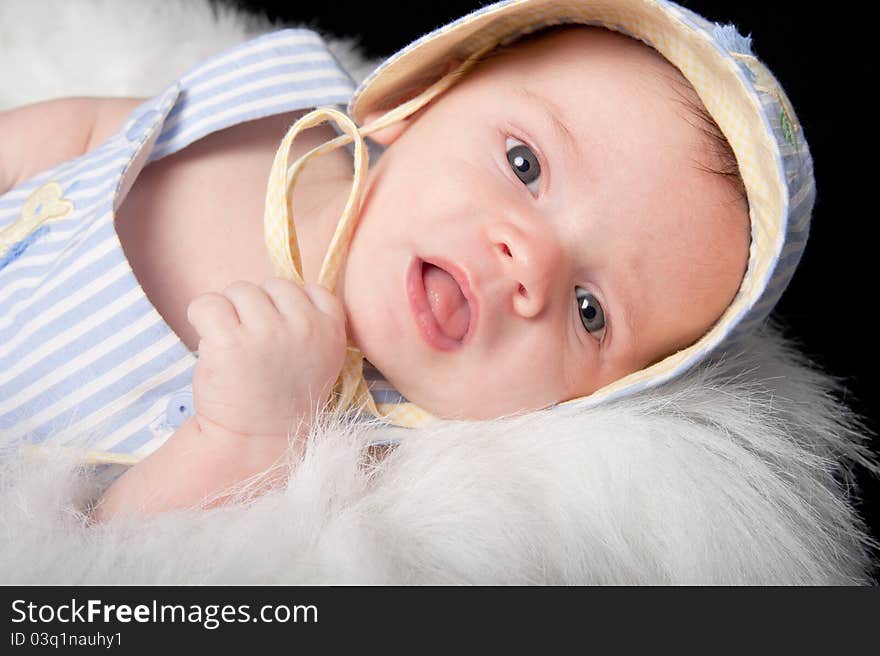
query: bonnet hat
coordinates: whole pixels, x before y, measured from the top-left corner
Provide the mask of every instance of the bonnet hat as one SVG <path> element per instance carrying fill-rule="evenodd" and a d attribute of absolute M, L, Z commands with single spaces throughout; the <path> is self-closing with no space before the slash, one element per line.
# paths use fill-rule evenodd
<path fill-rule="evenodd" d="M 751 38 L 739 35 L 734 26 L 714 24 L 682 6 L 663 0 L 505 0 L 479 9 L 416 40 L 383 62 L 357 89 L 348 106 L 348 114 L 359 124 L 372 112 L 388 112 L 368 126 L 357 127 L 337 111 L 302 120 L 310 126 L 331 118 L 342 126 L 343 136 L 311 152 L 290 168 L 298 171 L 310 156 L 354 140 L 356 177 L 349 200 L 350 216 L 344 215 L 336 232 L 349 236 L 332 242 L 324 265 L 330 269 L 348 243 L 357 213 L 367 155 L 362 137 L 409 115 L 448 88 L 487 52 L 541 28 L 574 24 L 598 26 L 628 35 L 649 45 L 679 69 L 692 86 L 730 144 L 736 158 L 748 199 L 751 238 L 748 265 L 736 297 L 713 327 L 694 344 L 585 396 L 565 403 L 586 407 L 652 387 L 678 376 L 701 361 L 740 349 L 746 336 L 763 323 L 788 284 L 801 257 L 806 242 L 815 192 L 812 162 L 806 140 L 791 105 L 776 78 L 751 52 Z M 372 412 L 404 427 L 420 424 L 431 416 L 410 403 L 373 404 L 361 372 L 362 357 L 353 344 L 340 380 L 350 403 L 358 399 Z M 270 203 L 267 197 L 267 246 L 270 225 L 282 222 L 277 215 L 270 218 Z M 454 72 L 446 73 L 449 60 L 464 61 Z M 288 191 L 296 176 L 277 182 Z M 286 206 L 283 192 L 275 200 L 275 209 Z M 295 124 L 288 136 L 292 139 L 298 131 Z M 283 142 L 279 157 L 288 150 Z M 402 103 L 416 91 L 422 93 Z"/>

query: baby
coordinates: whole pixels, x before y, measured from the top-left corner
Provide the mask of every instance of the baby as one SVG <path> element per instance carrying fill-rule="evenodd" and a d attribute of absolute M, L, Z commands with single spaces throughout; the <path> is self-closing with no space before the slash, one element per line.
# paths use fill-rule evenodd
<path fill-rule="evenodd" d="M 754 245 L 749 203 L 733 150 L 689 81 L 655 49 L 622 33 L 585 25 L 562 25 L 491 47 L 442 58 L 427 81 L 413 75 L 398 95 L 355 104 L 353 113 L 366 126 L 472 58 L 462 78 L 411 114 L 369 134 L 385 151 L 367 174 L 357 228 L 341 266 L 335 294 L 316 283 L 352 184 L 351 156 L 341 148 L 322 156 L 304 170 L 292 195 L 304 288 L 276 276 L 266 253 L 260 222 L 267 173 L 284 132 L 303 112 L 281 112 L 216 131 L 143 169 L 115 213 L 115 226 L 126 257 L 152 305 L 188 349 L 199 352 L 192 379 L 194 411 L 159 448 L 117 480 L 94 509 L 96 519 L 228 501 L 223 492 L 248 479 L 264 490 L 279 484 L 300 455 L 311 421 L 330 399 L 351 343 L 412 404 L 442 418 L 489 419 L 589 396 L 688 349 L 714 332 L 742 292 Z M 0 116 L 0 193 L 105 141 L 141 101 L 75 99 L 23 108 Z M 292 160 L 337 135 L 329 126 L 319 126 L 293 141 Z"/>

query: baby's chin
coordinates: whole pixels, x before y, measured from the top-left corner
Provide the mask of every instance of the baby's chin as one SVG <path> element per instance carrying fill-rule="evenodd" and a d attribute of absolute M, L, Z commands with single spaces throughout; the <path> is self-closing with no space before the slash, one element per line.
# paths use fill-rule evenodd
<path fill-rule="evenodd" d="M 416 383 L 408 385 L 405 381 L 395 381 L 387 378 L 397 391 L 411 403 L 435 417 L 448 420 L 469 420 L 474 421 L 491 420 L 521 414 L 546 408 L 555 404 L 554 400 L 545 398 L 513 399 L 509 395 L 500 392 L 496 395 L 487 395 L 485 388 L 475 389 L 454 388 L 450 386 L 438 393 L 438 388 L 425 385 L 426 377 Z"/>

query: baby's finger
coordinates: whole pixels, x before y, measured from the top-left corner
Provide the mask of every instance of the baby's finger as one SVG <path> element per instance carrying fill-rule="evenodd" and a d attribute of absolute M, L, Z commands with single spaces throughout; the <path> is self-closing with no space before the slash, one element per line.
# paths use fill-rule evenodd
<path fill-rule="evenodd" d="M 296 283 L 282 278 L 275 277 L 264 280 L 262 286 L 280 313 L 287 319 L 295 319 L 303 316 L 311 301 L 304 291 Z"/>
<path fill-rule="evenodd" d="M 241 324 L 236 310 L 232 303 L 224 296 L 218 293 L 210 292 L 198 296 L 187 306 L 187 318 L 202 339 L 215 339 L 229 334 Z"/>
<path fill-rule="evenodd" d="M 262 288 L 252 283 L 244 281 L 232 282 L 224 291 L 223 295 L 231 301 L 235 308 L 242 324 L 253 324 L 269 322 L 276 318 L 278 313 L 273 303 Z"/>
<path fill-rule="evenodd" d="M 323 286 L 309 283 L 305 287 L 305 291 L 315 306 L 323 313 L 341 322 L 345 322 L 345 315 L 342 303 L 337 297 Z"/>

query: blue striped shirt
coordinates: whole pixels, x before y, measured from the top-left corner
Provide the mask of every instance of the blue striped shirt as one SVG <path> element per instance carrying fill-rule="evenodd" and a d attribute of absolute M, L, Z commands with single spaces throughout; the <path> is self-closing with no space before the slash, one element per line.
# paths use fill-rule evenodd
<path fill-rule="evenodd" d="M 0 254 L 0 436 L 56 445 L 71 445 L 140 459 L 156 449 L 192 412 L 191 384 L 195 358 L 149 302 L 133 273 L 115 231 L 114 214 L 145 164 L 176 152 L 204 136 L 242 122 L 321 105 L 345 105 L 354 91 L 354 83 L 338 64 L 319 35 L 307 29 L 278 31 L 255 39 L 201 63 L 158 96 L 137 107 L 120 131 L 95 150 L 43 173 L 0 196 L 0 230 L 37 216 L 51 216 Z"/>

